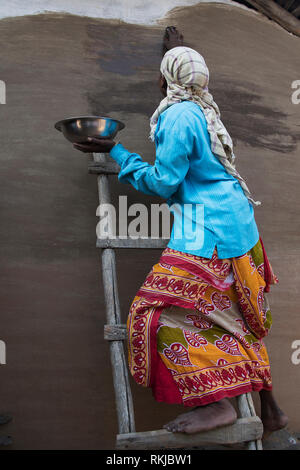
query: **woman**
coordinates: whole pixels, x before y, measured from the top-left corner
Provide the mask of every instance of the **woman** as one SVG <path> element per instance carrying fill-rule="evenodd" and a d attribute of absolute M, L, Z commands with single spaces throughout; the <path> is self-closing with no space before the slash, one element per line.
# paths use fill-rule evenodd
<path fill-rule="evenodd" d="M 278 282 L 269 262 L 255 222 L 253 206 L 260 205 L 253 198 L 245 182 L 235 168 L 232 140 L 221 120 L 218 107 L 208 89 L 209 73 L 203 57 L 191 48 L 182 46 L 183 38 L 174 27 L 168 27 L 164 37 L 165 52 L 161 64 L 159 85 L 164 97 L 151 118 L 151 138 L 156 143 L 156 158 L 154 167 L 143 161 L 139 155 L 130 152 L 120 144 L 108 139 L 89 139 L 88 144 L 74 144 L 75 148 L 87 152 L 108 152 L 120 165 L 119 181 L 131 184 L 138 190 L 150 195 L 158 195 L 166 198 L 169 205 L 175 204 L 174 225 L 168 246 L 152 269 L 132 302 L 128 319 L 129 355 L 129 368 L 137 383 L 151 387 L 156 400 L 192 407 L 191 411 L 182 414 L 163 427 L 172 432 L 194 433 L 233 423 L 237 419 L 236 412 L 228 399 L 246 392 L 259 391 L 261 400 L 261 416 L 266 434 L 286 426 L 288 420 L 273 398 L 269 360 L 262 338 L 267 335 L 272 322 L 267 296 L 271 284 Z M 202 218 L 197 218 L 197 210 L 188 211 L 187 206 L 202 207 Z"/>

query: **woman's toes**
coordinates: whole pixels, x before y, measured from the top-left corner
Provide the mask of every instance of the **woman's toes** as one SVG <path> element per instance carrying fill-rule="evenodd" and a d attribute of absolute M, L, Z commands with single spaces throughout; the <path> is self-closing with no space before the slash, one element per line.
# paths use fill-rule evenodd
<path fill-rule="evenodd" d="M 165 429 L 170 432 L 182 432 L 177 430 L 183 426 L 184 426 L 184 422 L 183 418 L 178 417 L 177 419 L 168 423 L 163 426 L 163 429 Z"/>
<path fill-rule="evenodd" d="M 170 424 L 172 423 L 168 423 L 164 425 L 163 428 L 164 429 L 165 429 L 170 432 L 171 432 L 172 425 Z"/>
<path fill-rule="evenodd" d="M 164 429 L 168 430 L 170 432 L 174 432 L 173 430 L 176 428 L 177 424 L 176 420 L 172 421 L 164 425 L 163 428 Z"/>
<path fill-rule="evenodd" d="M 182 424 L 180 425 L 178 425 L 177 430 L 178 433 L 185 433 L 185 431 L 186 425 Z"/>
<path fill-rule="evenodd" d="M 175 424 L 171 427 L 171 432 L 175 433 L 178 432 L 178 426 L 179 425 Z"/>
<path fill-rule="evenodd" d="M 185 427 L 185 424 L 183 423 L 178 423 L 175 427 L 173 431 L 174 432 L 178 433 L 182 433 L 186 431 L 184 431 Z"/>

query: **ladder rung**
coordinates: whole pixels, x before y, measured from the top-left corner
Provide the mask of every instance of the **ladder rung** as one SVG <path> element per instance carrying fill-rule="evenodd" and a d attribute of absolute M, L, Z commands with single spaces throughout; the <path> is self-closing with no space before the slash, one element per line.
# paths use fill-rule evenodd
<path fill-rule="evenodd" d="M 105 339 L 109 341 L 113 341 L 126 340 L 127 338 L 127 329 L 125 324 L 121 324 L 109 325 L 108 324 L 104 326 L 104 339 Z"/>
<path fill-rule="evenodd" d="M 117 435 L 116 449 L 155 449 L 157 450 L 168 448 L 185 448 L 198 447 L 204 444 L 220 444 L 218 445 L 234 444 L 261 439 L 263 432 L 263 426 L 261 420 L 257 415 L 252 417 L 238 419 L 234 424 L 218 428 L 213 430 L 195 434 L 174 433 L 164 430 L 160 430 L 145 432 L 141 432 Z"/>
<path fill-rule="evenodd" d="M 164 239 L 160 238 L 156 239 L 152 238 L 140 238 L 136 239 L 128 238 L 121 238 L 117 237 L 115 238 L 97 238 L 96 246 L 99 248 L 124 248 L 128 249 L 132 248 L 147 249 L 162 249 L 166 247 L 170 239 Z"/>
<path fill-rule="evenodd" d="M 96 162 L 92 161 L 94 162 L 89 162 L 88 167 L 88 172 L 92 174 L 106 174 L 111 175 L 118 174 L 120 170 L 120 166 L 117 163 L 113 162 L 109 162 L 109 161 L 104 163 Z"/>

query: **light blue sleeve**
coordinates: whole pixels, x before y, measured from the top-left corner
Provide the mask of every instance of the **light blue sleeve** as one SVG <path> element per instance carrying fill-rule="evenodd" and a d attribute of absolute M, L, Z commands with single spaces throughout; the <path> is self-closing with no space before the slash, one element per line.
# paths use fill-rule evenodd
<path fill-rule="evenodd" d="M 156 147 L 156 158 L 153 166 L 142 160 L 141 156 L 135 153 L 131 153 L 119 143 L 112 148 L 110 154 L 121 167 L 118 178 L 122 182 L 131 184 L 138 190 L 149 195 L 157 195 L 164 198 L 168 198 L 175 193 L 178 187 L 184 179 L 189 169 L 189 156 L 193 146 L 193 137 L 186 127 L 188 123 L 186 119 L 179 117 L 168 125 L 161 125 L 157 134 Z"/>

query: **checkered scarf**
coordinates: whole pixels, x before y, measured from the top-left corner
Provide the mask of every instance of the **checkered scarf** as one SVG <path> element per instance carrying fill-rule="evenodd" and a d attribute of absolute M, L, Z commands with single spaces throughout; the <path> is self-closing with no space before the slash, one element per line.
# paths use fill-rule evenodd
<path fill-rule="evenodd" d="M 188 47 L 179 46 L 171 49 L 165 54 L 161 63 L 160 71 L 167 81 L 167 96 L 162 100 L 152 116 L 150 120 L 150 139 L 154 141 L 154 137 L 155 131 L 160 114 L 173 104 L 178 103 L 185 100 L 192 101 L 199 105 L 203 112 L 207 122 L 207 129 L 210 136 L 212 152 L 217 156 L 229 174 L 237 178 L 248 200 L 255 206 L 260 205 L 260 201 L 254 201 L 248 188 L 244 180 L 235 168 L 234 162 L 235 158 L 232 140 L 220 118 L 220 111 L 212 96 L 208 91 L 209 71 L 203 57 L 196 51 Z"/>

